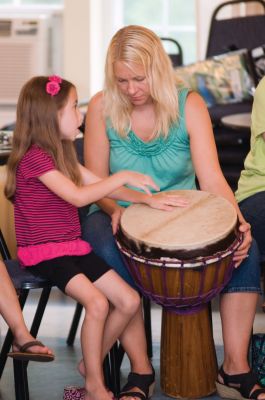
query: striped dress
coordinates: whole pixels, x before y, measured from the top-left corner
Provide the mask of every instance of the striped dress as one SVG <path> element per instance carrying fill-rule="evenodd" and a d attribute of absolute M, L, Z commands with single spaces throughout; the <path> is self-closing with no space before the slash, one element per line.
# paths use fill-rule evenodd
<path fill-rule="evenodd" d="M 15 225 L 18 250 L 18 259 L 23 266 L 29 266 L 37 264 L 42 261 L 66 255 L 80 255 L 87 254 L 91 251 L 91 247 L 84 241 L 80 239 L 81 233 L 77 208 L 56 195 L 45 186 L 38 178 L 44 174 L 56 169 L 53 159 L 49 154 L 36 145 L 33 145 L 24 156 L 21 160 L 18 166 L 16 176 L 16 187 L 14 207 L 15 213 Z"/>

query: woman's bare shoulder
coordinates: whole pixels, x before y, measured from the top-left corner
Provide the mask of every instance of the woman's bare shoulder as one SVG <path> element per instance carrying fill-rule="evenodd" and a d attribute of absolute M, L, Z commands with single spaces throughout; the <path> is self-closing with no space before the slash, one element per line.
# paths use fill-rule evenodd
<path fill-rule="evenodd" d="M 95 111 L 101 112 L 103 108 L 103 91 L 99 91 L 101 92 L 98 92 L 94 95 L 93 95 L 88 104 L 88 108 L 91 109 L 91 108 Z"/>
<path fill-rule="evenodd" d="M 190 91 L 187 96 L 187 103 L 186 101 L 187 106 L 194 107 L 192 106 L 197 107 L 198 105 L 205 106 L 206 106 L 205 102 L 201 95 L 198 92 L 194 91 Z"/>

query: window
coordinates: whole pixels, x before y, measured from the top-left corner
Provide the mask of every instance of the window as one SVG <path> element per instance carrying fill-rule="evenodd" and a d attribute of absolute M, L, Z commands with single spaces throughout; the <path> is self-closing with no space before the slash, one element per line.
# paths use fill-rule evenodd
<path fill-rule="evenodd" d="M 25 6 L 29 5 L 34 6 L 40 6 L 59 5 L 63 5 L 64 0 L 0 0 L 0 6 L 2 5 L 17 6 L 15 7 L 20 6 L 26 5 Z"/>
<path fill-rule="evenodd" d="M 193 62 L 196 60 L 196 31 L 195 4 L 196 0 L 186 0 L 184 3 L 183 0 L 127 0 L 120 0 L 118 2 L 121 9 L 120 17 L 123 18 L 123 25 L 136 24 L 145 26 L 155 31 L 158 36 L 169 37 L 177 40 L 182 47 L 185 64 Z M 165 49 L 170 53 L 176 51 L 172 46 Z"/>

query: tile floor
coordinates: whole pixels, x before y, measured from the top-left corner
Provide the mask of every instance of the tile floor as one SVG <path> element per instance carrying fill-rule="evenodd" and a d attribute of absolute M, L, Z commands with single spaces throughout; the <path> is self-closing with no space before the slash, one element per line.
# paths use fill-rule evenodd
<path fill-rule="evenodd" d="M 28 369 L 30 396 L 30 400 L 57 400 L 62 399 L 63 391 L 63 386 L 71 384 L 78 385 L 82 385 L 82 380 L 76 370 L 76 365 L 81 355 L 79 341 L 80 327 L 73 347 L 67 347 L 65 341 L 71 322 L 75 307 L 75 303 L 70 299 L 60 293 L 57 289 L 53 289 L 40 329 L 39 336 L 46 344 L 54 348 L 56 355 L 56 361 L 48 364 L 34 363 L 30 363 Z M 157 306 L 152 306 L 152 328 L 154 351 L 153 363 L 157 373 L 159 377 L 159 348 L 161 316 L 161 309 Z M 7 364 L 0 383 L 0 400 L 15 400 L 13 378 L 12 361 L 8 360 Z M 214 302 L 213 309 L 213 329 L 215 342 L 218 358 L 222 360 L 222 344 L 220 320 L 217 302 Z M 24 311 L 25 318 L 28 325 L 30 325 L 32 316 L 35 309 L 38 293 L 36 290 L 30 297 Z M 265 316 L 261 311 L 259 304 L 254 326 L 254 332 L 265 332 Z M 170 399 L 161 392 L 158 381 L 153 398 L 155 400 L 164 400 Z M 125 358 L 122 367 L 122 378 L 126 377 L 129 369 L 128 362 Z M 0 318 L 0 329 L 1 335 L 0 340 L 4 337 L 6 330 L 6 326 L 3 320 Z M 216 400 L 220 398 L 215 395 L 211 395 L 207 400 Z"/>

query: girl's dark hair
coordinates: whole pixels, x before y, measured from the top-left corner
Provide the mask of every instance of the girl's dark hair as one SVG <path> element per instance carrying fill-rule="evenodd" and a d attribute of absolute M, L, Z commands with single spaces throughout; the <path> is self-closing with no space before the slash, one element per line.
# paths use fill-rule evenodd
<path fill-rule="evenodd" d="M 71 89 L 75 89 L 75 86 L 69 81 L 62 79 L 59 92 L 52 97 L 46 90 L 46 86 L 50 77 L 44 76 L 37 76 L 29 80 L 23 87 L 20 93 L 17 106 L 16 126 L 14 131 L 12 151 L 7 164 L 8 171 L 7 182 L 5 188 L 5 193 L 8 199 L 13 200 L 16 187 L 16 172 L 17 166 L 24 155 L 34 143 L 50 154 L 54 161 L 57 168 L 71 179 L 77 184 L 81 184 L 81 178 L 77 162 L 76 153 L 72 142 L 67 140 L 62 140 L 59 127 L 58 116 L 59 111 L 66 105 Z"/>

